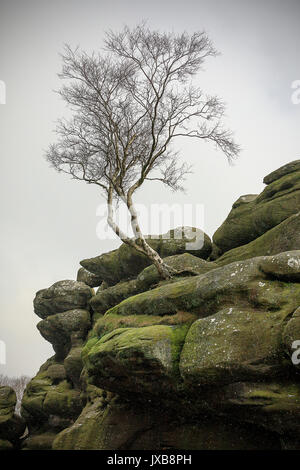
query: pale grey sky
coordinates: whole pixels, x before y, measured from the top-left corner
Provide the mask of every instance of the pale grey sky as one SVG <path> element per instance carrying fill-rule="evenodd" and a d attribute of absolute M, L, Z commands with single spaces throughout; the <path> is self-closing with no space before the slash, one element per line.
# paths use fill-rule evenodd
<path fill-rule="evenodd" d="M 86 50 L 98 49 L 102 44 L 103 32 L 108 29 L 119 29 L 125 24 L 132 26 L 146 18 L 150 27 L 179 32 L 205 29 L 222 55 L 207 62 L 205 72 L 198 77 L 205 91 L 219 94 L 227 103 L 228 122 L 244 151 L 234 167 L 228 166 L 224 156 L 209 146 L 184 141 L 180 143 L 182 154 L 187 161 L 194 164 L 194 174 L 188 177 L 186 194 L 174 194 L 159 186 L 148 186 L 138 194 L 138 202 L 146 204 L 155 203 L 203 204 L 205 212 L 204 229 L 210 236 L 223 221 L 235 200 L 243 194 L 260 192 L 263 188 L 262 177 L 274 169 L 300 156 L 300 105 L 291 104 L 292 82 L 300 79 L 299 51 L 300 47 L 300 0 L 205 0 L 156 0 L 150 1 L 94 0 L 0 0 L 0 80 L 5 81 L 7 89 L 6 105 L 0 105 L 1 203 L 1 259 L 2 263 L 1 288 L 0 340 L 7 345 L 7 365 L 0 365 L 0 373 L 11 375 L 34 374 L 42 363 L 53 353 L 52 348 L 39 334 L 34 325 L 40 320 L 33 314 L 32 301 L 36 291 L 62 279 L 75 279 L 80 259 L 93 256 L 118 246 L 117 241 L 101 241 L 96 237 L 97 207 L 101 200 L 95 188 L 69 179 L 54 172 L 43 158 L 44 151 L 54 139 L 54 121 L 65 113 L 64 104 L 52 90 L 59 88 L 60 57 L 63 44 L 79 45 Z"/>

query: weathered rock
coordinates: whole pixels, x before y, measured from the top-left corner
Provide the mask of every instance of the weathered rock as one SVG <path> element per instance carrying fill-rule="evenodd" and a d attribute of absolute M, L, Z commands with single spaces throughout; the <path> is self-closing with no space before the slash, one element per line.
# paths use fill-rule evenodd
<path fill-rule="evenodd" d="M 292 381 L 288 379 L 284 381 L 279 376 L 276 381 L 262 382 L 236 382 L 218 389 L 211 401 L 211 407 L 218 413 L 226 413 L 238 420 L 258 426 L 277 433 L 281 438 L 284 437 L 287 441 L 292 437 L 297 443 L 298 450 L 300 446 L 300 388 L 297 380 Z"/>
<path fill-rule="evenodd" d="M 287 164 L 272 172 L 264 178 L 263 182 L 266 184 L 269 184 L 281 178 L 286 175 L 300 170 L 300 160 L 296 160 Z"/>
<path fill-rule="evenodd" d="M 127 280 L 137 276 L 143 269 L 151 264 L 147 257 L 125 244 L 122 244 L 119 249 L 106 253 L 94 258 L 83 260 L 80 263 L 84 268 L 98 276 L 109 284 L 113 285 L 123 280 Z M 154 249 L 163 257 L 170 256 L 187 252 L 204 259 L 207 259 L 211 251 L 211 240 L 202 230 L 189 227 L 182 227 L 170 231 L 166 234 L 155 237 L 147 238 L 148 244 Z"/>
<path fill-rule="evenodd" d="M 59 382 L 66 379 L 67 378 L 66 373 L 66 371 L 64 365 L 60 364 L 52 364 L 47 370 L 47 374 L 49 378 L 54 382 L 52 383 Z"/>
<path fill-rule="evenodd" d="M 286 219 L 299 211 L 300 203 L 300 168 L 298 170 L 284 175 L 278 179 L 276 179 L 267 186 L 262 193 L 253 200 L 247 203 L 239 204 L 240 198 L 233 206 L 232 210 L 225 221 L 215 233 L 213 237 L 214 243 L 224 252 L 240 246 L 245 245 L 259 237 L 269 230 L 278 225 Z"/>
<path fill-rule="evenodd" d="M 96 323 L 91 334 L 91 338 L 96 336 L 100 338 L 106 334 L 111 332 L 119 328 L 138 328 L 147 326 L 158 325 L 176 326 L 181 325 L 189 325 L 197 319 L 197 315 L 187 312 L 180 311 L 175 314 L 159 316 L 160 315 L 129 315 L 125 316 L 112 313 L 109 313 L 99 318 Z"/>
<path fill-rule="evenodd" d="M 20 416 L 15 414 L 15 409 L 17 401 L 16 394 L 14 390 L 10 387 L 6 386 L 0 386 L 0 439 L 5 442 L 1 444 L 3 446 L 8 445 L 4 443 L 7 441 L 13 444 L 17 442 L 25 430 L 25 422 Z"/>
<path fill-rule="evenodd" d="M 297 301 L 300 290 L 300 284 L 284 284 L 264 273 L 261 268 L 261 263 L 266 263 L 269 257 L 258 257 L 252 259 L 233 263 L 217 269 L 210 271 L 205 274 L 161 286 L 154 289 L 129 298 L 109 310 L 106 314 L 129 315 L 168 315 L 181 311 L 195 312 L 201 318 L 215 313 L 224 306 L 247 306 L 251 309 L 261 307 L 267 310 L 285 308 L 289 304 L 291 309 L 298 307 Z M 286 269 L 289 273 L 288 258 L 286 256 Z M 276 256 L 269 258 L 276 260 Z"/>
<path fill-rule="evenodd" d="M 52 450 L 52 444 L 56 436 L 56 434 L 48 432 L 45 433 L 37 435 L 33 435 L 26 439 L 26 440 L 22 449 L 25 450 Z"/>
<path fill-rule="evenodd" d="M 23 395 L 21 412 L 30 430 L 35 436 L 45 433 L 55 434 L 71 424 L 75 418 L 79 415 L 84 405 L 79 391 L 73 389 L 70 383 L 66 381 L 62 373 L 60 379 L 57 373 L 53 379 L 53 366 L 60 366 L 62 365 L 57 363 L 53 357 L 41 367 L 39 372 L 28 384 Z M 60 369 L 56 367 L 56 370 Z"/>
<path fill-rule="evenodd" d="M 181 277 L 195 276 L 201 274 L 205 273 L 214 269 L 218 267 L 218 265 L 214 263 L 206 261 L 202 259 L 192 255 L 188 253 L 183 254 L 170 256 L 164 259 L 165 263 L 169 266 L 175 271 L 174 278 Z M 144 269 L 137 277 L 136 284 L 138 291 L 142 292 L 148 289 L 152 286 L 160 282 L 160 278 L 157 270 L 153 264 Z"/>
<path fill-rule="evenodd" d="M 65 280 L 57 282 L 47 289 L 43 289 L 37 292 L 34 302 L 34 310 L 37 315 L 43 319 L 51 315 L 73 309 L 77 309 L 86 308 L 90 299 L 94 293 L 92 289 L 82 282 L 70 280 Z"/>
<path fill-rule="evenodd" d="M 240 198 L 236 201 L 235 202 L 232 207 L 234 209 L 244 204 L 248 204 L 249 202 L 253 202 L 258 196 L 258 194 L 251 194 L 247 195 L 240 196 Z"/>
<path fill-rule="evenodd" d="M 50 316 L 38 323 L 37 327 L 44 338 L 52 344 L 58 360 L 64 359 L 72 346 L 78 345 L 82 344 L 91 326 L 90 314 L 87 310 L 79 309 L 75 309 Z"/>
<path fill-rule="evenodd" d="M 274 377 L 283 372 L 286 366 L 286 358 L 282 351 L 281 334 L 284 326 L 284 322 L 287 314 L 279 311 L 279 313 L 255 310 L 248 310 L 231 307 L 222 310 L 206 318 L 200 319 L 193 323 L 189 331 L 181 354 L 180 367 L 181 374 L 187 386 L 193 385 L 199 387 L 206 385 L 224 384 L 253 378 L 262 380 L 270 377 Z"/>
<path fill-rule="evenodd" d="M 83 407 L 83 402 L 80 396 L 80 392 L 73 389 L 71 385 L 67 381 L 63 381 L 56 385 L 52 385 L 48 391 L 44 399 L 43 405 L 43 409 L 47 416 L 54 415 L 61 416 L 67 418 L 73 419 L 77 417 L 81 411 Z"/>
<path fill-rule="evenodd" d="M 138 276 L 136 280 L 127 281 L 118 283 L 115 285 L 99 291 L 96 295 L 92 297 L 90 304 L 94 312 L 103 314 L 109 309 L 118 304 L 127 298 L 135 295 L 148 289 L 152 286 L 160 282 L 161 280 L 154 265 L 151 265 L 144 269 Z M 218 267 L 217 264 L 207 262 L 188 253 L 180 255 L 176 255 L 165 258 L 165 261 L 172 269 L 177 271 L 174 275 L 174 281 L 179 277 L 185 277 L 198 275 L 209 271 Z"/>
<path fill-rule="evenodd" d="M 101 285 L 102 281 L 101 277 L 94 274 L 88 271 L 84 268 L 83 267 L 78 270 L 77 276 L 77 280 L 78 282 L 82 282 L 93 288 Z"/>
<path fill-rule="evenodd" d="M 83 365 L 82 359 L 81 357 L 82 347 L 78 346 L 72 348 L 65 359 L 64 360 L 64 367 L 66 371 L 67 376 L 72 382 L 74 386 L 75 387 L 79 388 L 80 384 L 80 375 L 82 371 Z"/>
<path fill-rule="evenodd" d="M 280 279 L 284 281 L 300 281 L 300 249 L 293 251 L 285 252 L 281 253 L 276 256 L 272 257 L 265 257 L 261 262 L 260 266 L 262 271 L 268 275 L 274 276 L 275 278 Z"/>
<path fill-rule="evenodd" d="M 123 300 L 129 297 L 138 293 L 137 285 L 136 280 L 129 280 L 131 281 L 126 281 L 115 284 L 115 285 L 99 291 L 96 295 L 91 298 L 90 305 L 95 313 L 104 313 L 110 308 L 119 303 Z"/>
<path fill-rule="evenodd" d="M 288 218 L 272 229 L 268 231 L 261 236 L 246 245 L 232 249 L 233 250 L 228 251 L 216 260 L 217 265 L 222 266 L 239 260 L 243 260 L 266 255 L 275 255 L 283 252 L 295 250 L 300 250 L 300 212 Z"/>
<path fill-rule="evenodd" d="M 275 449 L 280 447 L 279 438 L 256 428 L 252 428 L 250 424 L 246 426 L 236 423 L 225 422 L 212 416 L 202 416 L 198 419 L 193 419 L 188 423 L 178 420 L 173 414 L 161 409 L 155 409 L 152 403 L 148 406 L 139 407 L 135 404 L 123 402 L 116 398 L 108 406 L 104 406 L 100 398 L 92 403 L 88 404 L 73 426 L 61 432 L 56 438 L 53 444 L 54 450 L 87 450 L 91 449 L 104 450 L 167 450 L 177 449 L 190 450 L 222 450 Z"/>
<path fill-rule="evenodd" d="M 174 386 L 179 372 L 178 368 L 179 356 L 187 330 L 187 325 L 177 326 L 156 325 L 147 327 L 133 328 L 123 328 L 115 330 L 99 339 L 94 338 L 88 342 L 83 351 L 84 362 L 89 375 L 93 379 L 93 383 L 102 388 L 121 394 L 128 392 L 141 393 L 149 393 L 153 395 L 159 395 L 163 388 L 165 393 L 170 393 Z"/>

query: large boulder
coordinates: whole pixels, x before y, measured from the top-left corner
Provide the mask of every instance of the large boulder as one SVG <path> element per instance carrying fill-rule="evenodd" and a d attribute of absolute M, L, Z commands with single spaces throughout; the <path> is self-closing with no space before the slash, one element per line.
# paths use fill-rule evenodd
<path fill-rule="evenodd" d="M 34 300 L 34 312 L 41 318 L 46 318 L 51 315 L 73 309 L 83 309 L 87 307 L 89 299 L 91 298 L 94 293 L 92 289 L 84 283 L 72 280 L 63 280 L 55 283 L 49 288 L 38 291 Z"/>
<path fill-rule="evenodd" d="M 81 309 L 76 309 L 52 315 L 41 321 L 37 325 L 37 327 L 43 337 L 52 344 L 58 359 L 64 359 L 72 346 L 82 345 L 85 338 L 91 326 L 90 314 L 87 310 Z"/>
<path fill-rule="evenodd" d="M 278 225 L 286 219 L 299 211 L 300 203 L 300 174 L 299 161 L 286 165 L 284 169 L 280 169 L 265 178 L 265 181 L 269 183 L 262 193 L 256 197 L 252 197 L 244 196 L 244 201 L 242 197 L 234 204 L 232 210 L 222 225 L 215 233 L 213 237 L 213 241 L 223 253 L 240 246 L 245 245 L 259 237 L 269 230 Z"/>
<path fill-rule="evenodd" d="M 266 255 L 275 255 L 283 252 L 295 250 L 300 250 L 300 211 L 298 213 L 289 217 L 281 223 L 246 245 L 229 250 L 216 260 L 217 265 L 222 266 L 239 260 L 243 260 Z"/>
<path fill-rule="evenodd" d="M 162 388 L 166 394 L 172 392 L 179 373 L 178 366 L 180 353 L 187 330 L 188 325 L 178 326 L 157 325 L 135 328 L 122 328 L 115 330 L 99 339 L 95 338 L 87 343 L 83 353 L 84 360 L 89 376 L 93 378 L 93 383 L 100 387 L 120 394 L 129 393 L 147 393 L 151 395 L 160 395 Z"/>
<path fill-rule="evenodd" d="M 100 286 L 102 282 L 102 278 L 88 271 L 84 268 L 83 267 L 78 270 L 77 275 L 77 281 L 82 282 L 93 288 L 96 287 Z"/>
<path fill-rule="evenodd" d="M 242 380 L 257 379 L 262 380 L 268 377 L 275 377 L 285 369 L 286 359 L 282 352 L 282 345 L 281 336 L 287 314 L 279 310 L 279 313 L 232 307 L 227 307 L 206 318 L 200 319 L 193 323 L 189 331 L 181 354 L 180 367 L 181 374 L 186 384 L 190 386 L 196 386 L 224 384 Z"/>
<path fill-rule="evenodd" d="M 95 313 L 102 314 L 115 305 L 119 303 L 127 298 L 132 296 L 140 292 L 137 287 L 137 283 L 136 280 L 126 281 L 120 282 L 103 290 L 99 290 L 95 296 L 93 296 L 90 302 L 90 305 Z M 93 317 L 95 320 L 95 315 Z"/>
<path fill-rule="evenodd" d="M 143 269 L 151 264 L 147 257 L 125 244 L 122 244 L 119 249 L 101 255 L 94 258 L 82 260 L 80 263 L 85 269 L 94 274 L 111 285 L 113 285 L 121 281 L 136 277 Z M 202 230 L 190 227 L 180 227 L 170 231 L 163 235 L 146 237 L 149 244 L 152 248 L 158 252 L 161 257 L 165 257 L 185 253 L 190 253 L 195 256 L 205 259 L 209 257 L 211 250 L 211 240 Z"/>
<path fill-rule="evenodd" d="M 35 442 L 38 448 L 49 448 L 55 435 L 63 429 L 71 425 L 80 413 L 84 405 L 80 390 L 75 390 L 71 382 L 68 381 L 65 369 L 63 363 L 56 362 L 54 357 L 46 362 L 40 369 L 38 373 L 28 384 L 23 395 L 21 412 L 26 421 L 29 429 L 29 441 L 25 444 L 25 448 L 33 448 Z"/>

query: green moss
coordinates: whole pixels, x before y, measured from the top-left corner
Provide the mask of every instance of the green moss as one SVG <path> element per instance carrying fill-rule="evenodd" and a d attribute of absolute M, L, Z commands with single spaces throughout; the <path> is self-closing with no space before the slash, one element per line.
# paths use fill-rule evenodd
<path fill-rule="evenodd" d="M 300 250 L 300 215 L 296 214 L 288 218 L 278 225 L 265 233 L 248 244 L 238 247 L 226 252 L 226 253 L 216 260 L 216 265 L 223 266 L 239 260 L 244 260 L 259 256 L 264 256 L 275 255 L 279 253 L 294 250 Z"/>
<path fill-rule="evenodd" d="M 179 374 L 179 359 L 185 336 L 190 325 L 183 324 L 173 326 L 157 325 L 135 328 L 120 328 L 112 331 L 99 339 L 97 343 L 90 347 L 89 351 L 84 360 L 86 369 L 94 384 L 100 387 L 122 394 L 126 391 L 133 390 L 147 393 L 151 390 L 151 394 L 166 394 L 178 386 Z"/>
<path fill-rule="evenodd" d="M 135 280 L 130 281 L 121 282 L 113 286 L 101 291 L 91 299 L 90 304 L 93 310 L 98 313 L 102 314 L 106 312 L 110 308 L 119 303 L 125 299 L 137 293 L 138 291 Z"/>
<path fill-rule="evenodd" d="M 270 184 L 265 189 L 256 199 L 249 203 L 240 205 L 232 210 L 223 224 L 215 233 L 213 237 L 214 243 L 224 252 L 246 244 L 254 240 L 281 223 L 286 219 L 299 211 L 300 203 L 300 170 L 296 172 L 286 175 Z"/>
<path fill-rule="evenodd" d="M 116 314 L 111 313 L 107 314 L 103 317 L 98 320 L 94 328 L 94 334 L 100 337 L 114 330 L 119 328 L 123 328 L 134 327 L 134 328 L 155 325 L 179 325 L 187 323 L 189 324 L 196 320 L 197 316 L 188 312 L 177 312 L 176 314 L 172 315 L 157 316 L 153 315 L 132 315 L 124 316 Z"/>
<path fill-rule="evenodd" d="M 44 411 L 49 415 L 53 414 L 54 415 L 65 417 L 71 417 L 69 418 L 77 417 L 81 410 L 83 405 L 79 392 L 73 389 L 69 382 L 64 381 L 57 385 L 52 385 L 51 389 L 48 392 L 44 400 L 43 407 Z"/>

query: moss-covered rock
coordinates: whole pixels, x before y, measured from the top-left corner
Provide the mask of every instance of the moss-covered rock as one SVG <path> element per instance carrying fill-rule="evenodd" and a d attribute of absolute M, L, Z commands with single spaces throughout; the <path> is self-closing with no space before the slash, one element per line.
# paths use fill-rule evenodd
<path fill-rule="evenodd" d="M 54 450 L 88 450 L 92 449 L 103 450 L 147 450 L 168 451 L 181 449 L 186 450 L 225 450 L 276 449 L 280 447 L 279 439 L 275 436 L 249 424 L 243 426 L 236 422 L 232 423 L 219 419 L 215 416 L 200 416 L 194 419 L 190 418 L 190 422 L 180 421 L 176 415 L 165 409 L 159 409 L 151 404 L 140 407 L 132 402 L 122 402 L 116 398 L 105 407 L 100 399 L 88 404 L 73 426 L 61 432 L 56 438 L 53 444 Z"/>
<path fill-rule="evenodd" d="M 268 275 L 281 280 L 285 281 L 300 282 L 300 249 L 298 250 L 290 251 L 281 253 L 276 256 L 272 257 L 267 257 L 263 258 L 260 265 L 261 270 Z"/>
<path fill-rule="evenodd" d="M 58 360 L 64 359 L 72 346 L 81 345 L 87 334 L 87 333 L 91 326 L 90 315 L 89 311 L 81 309 L 75 309 L 64 312 L 58 314 L 52 315 L 38 323 L 37 327 L 43 337 L 52 344 Z"/>
<path fill-rule="evenodd" d="M 263 182 L 266 184 L 269 184 L 279 179 L 288 174 L 292 173 L 296 171 L 300 171 L 300 160 L 295 160 L 297 161 L 290 162 L 286 164 L 272 172 L 264 178 Z"/>
<path fill-rule="evenodd" d="M 49 288 L 38 291 L 34 300 L 34 310 L 37 315 L 43 319 L 51 315 L 73 309 L 82 309 L 86 308 L 90 299 L 95 292 L 88 286 L 85 283 L 71 280 L 65 280 L 63 281 L 59 281 L 55 283 Z"/>
<path fill-rule="evenodd" d="M 285 174 L 271 182 L 264 190 L 261 194 L 251 201 L 243 204 L 234 204 L 233 208 L 225 221 L 215 233 L 213 238 L 214 243 L 224 252 L 246 244 L 259 237 L 269 230 L 278 225 L 286 219 L 299 211 L 300 203 L 300 169 L 295 169 L 292 173 Z"/>
<path fill-rule="evenodd" d="M 67 377 L 65 368 L 63 364 L 53 363 L 55 364 L 50 365 L 50 366 L 47 370 L 47 376 L 51 379 L 53 383 L 57 383 L 66 379 Z"/>
<path fill-rule="evenodd" d="M 101 277 L 94 274 L 88 271 L 84 268 L 83 267 L 79 269 L 77 275 L 77 281 L 82 282 L 93 288 L 101 285 L 102 281 Z"/>
<path fill-rule="evenodd" d="M 85 269 L 95 274 L 111 285 L 113 285 L 121 281 L 136 277 L 143 269 L 151 264 L 147 257 L 125 244 L 122 244 L 119 249 L 106 253 L 94 258 L 82 260 L 80 263 Z M 207 259 L 211 251 L 211 240 L 202 230 L 189 227 L 180 227 L 170 231 L 166 234 L 158 236 L 150 236 L 146 237 L 150 246 L 158 252 L 160 256 L 165 257 L 187 252 L 204 259 Z"/>
<path fill-rule="evenodd" d="M 193 385 L 197 386 L 222 384 L 256 378 L 262 380 L 276 375 L 283 372 L 286 366 L 286 360 L 282 347 L 281 336 L 284 325 L 284 321 L 289 312 L 285 310 L 274 312 L 241 309 L 232 307 L 222 310 L 211 316 L 195 321 L 189 331 L 181 354 L 180 367 L 181 374 L 187 386 Z"/>
<path fill-rule="evenodd" d="M 183 254 L 170 256 L 165 258 L 164 260 L 167 265 L 171 267 L 174 272 L 174 278 L 183 277 L 194 276 L 205 273 L 214 269 L 218 267 L 218 265 L 212 262 L 208 262 L 189 253 L 185 253 Z M 161 280 L 157 271 L 157 270 L 153 264 L 144 269 L 137 277 L 136 283 L 138 292 L 147 291 L 150 287 L 160 282 Z"/>
<path fill-rule="evenodd" d="M 84 404 L 78 390 L 74 390 L 71 384 L 65 378 L 65 374 L 60 373 L 63 365 L 55 362 L 55 358 L 52 358 L 43 365 L 38 373 L 28 384 L 23 395 L 21 413 L 28 425 L 30 430 L 33 430 L 34 435 L 55 430 L 57 432 L 70 424 L 72 420 L 78 416 Z M 56 374 L 53 373 L 56 368 Z"/>
<path fill-rule="evenodd" d="M 115 285 L 99 291 L 96 295 L 91 298 L 90 304 L 92 308 L 95 313 L 105 313 L 109 309 L 115 305 L 119 303 L 125 299 L 139 292 L 137 285 L 136 280 L 131 280 L 118 283 Z"/>
<path fill-rule="evenodd" d="M 48 415 L 55 415 L 64 417 L 69 418 L 76 418 L 82 410 L 84 404 L 81 398 L 79 391 L 73 389 L 70 383 L 66 381 L 63 381 L 56 385 L 52 385 L 48 391 L 44 399 L 43 406 L 44 412 Z"/>
<path fill-rule="evenodd" d="M 197 315 L 187 312 L 180 311 L 175 314 L 162 316 L 156 315 L 130 315 L 126 316 L 110 313 L 100 317 L 97 321 L 91 333 L 91 338 L 96 337 L 100 338 L 106 334 L 120 328 L 136 328 L 155 325 L 163 325 L 172 326 L 190 324 L 197 319 Z"/>
<path fill-rule="evenodd" d="M 147 290 L 152 286 L 161 282 L 161 280 L 154 265 L 146 267 L 138 276 L 137 279 L 118 283 L 115 285 L 99 291 L 96 295 L 91 298 L 90 305 L 95 313 L 104 313 L 111 308 L 124 300 L 137 294 Z M 187 253 L 180 255 L 176 255 L 165 258 L 165 262 L 175 271 L 173 281 L 177 281 L 181 276 L 181 278 L 198 275 L 209 271 L 218 267 L 218 265 L 214 263 L 210 263 Z M 162 284 L 166 284 L 170 282 L 162 282 Z"/>
<path fill-rule="evenodd" d="M 243 246 L 235 248 L 225 253 L 215 261 L 217 265 L 222 266 L 231 263 L 235 261 L 253 258 L 259 256 L 264 256 L 275 255 L 287 251 L 300 250 L 300 213 L 298 213 L 288 218 L 278 225 L 265 233 L 251 242 Z"/>
<path fill-rule="evenodd" d="M 73 386 L 79 388 L 80 384 L 80 376 L 82 371 L 83 365 L 82 359 L 81 357 L 82 347 L 78 346 L 72 348 L 65 359 L 64 360 L 64 366 L 66 373 L 66 374 L 69 379 L 73 384 Z"/>
<path fill-rule="evenodd" d="M 107 314 L 127 315 L 167 315 L 182 311 L 186 311 L 194 313 L 201 317 L 205 317 L 214 313 L 226 306 L 248 305 L 250 309 L 256 307 L 271 310 L 279 309 L 286 304 L 286 298 L 294 310 L 298 306 L 297 302 L 299 290 L 299 284 L 285 284 L 264 273 L 261 268 L 261 263 L 268 262 L 268 257 L 259 257 L 248 260 L 232 263 L 223 267 L 210 271 L 205 274 L 161 286 L 149 291 L 130 297 L 108 311 Z M 286 272 L 289 272 L 288 259 L 286 256 Z M 270 257 L 269 262 L 277 257 Z"/>
<path fill-rule="evenodd" d="M 36 435 L 32 435 L 26 439 L 24 444 L 22 448 L 24 450 L 41 450 L 43 451 L 48 450 L 52 450 L 52 444 L 56 436 L 56 434 L 49 432 L 47 432 L 42 434 Z"/>
<path fill-rule="evenodd" d="M 153 395 L 170 392 L 174 385 L 179 373 L 178 366 L 180 353 L 188 327 L 188 325 L 178 326 L 155 325 L 146 327 L 134 328 L 123 328 L 115 330 L 96 341 L 88 341 L 83 356 L 86 369 L 94 384 L 111 391 L 121 394 L 128 392 L 139 393 L 149 393 Z"/>
<path fill-rule="evenodd" d="M 137 408 L 127 403 L 122 403 L 116 398 L 106 404 L 101 397 L 86 406 L 74 424 L 74 425 L 63 431 L 57 436 L 53 444 L 53 450 L 60 450 L 70 449 L 75 450 L 88 450 L 92 449 L 103 450 L 120 450 L 127 449 L 137 436 L 152 425 L 153 419 L 149 412 L 138 412 Z"/>
<path fill-rule="evenodd" d="M 4 441 L 8 441 L 12 443 L 16 443 L 25 430 L 25 422 L 20 416 L 15 414 L 15 409 L 17 400 L 15 391 L 11 387 L 5 386 L 0 386 L 0 439 Z"/>
<path fill-rule="evenodd" d="M 292 436 L 297 443 L 299 449 L 300 441 L 300 389 L 298 381 L 288 378 L 284 380 L 280 376 L 275 379 L 277 380 L 253 382 L 248 381 L 244 382 L 236 382 L 226 386 L 220 387 L 217 393 L 212 397 L 211 406 L 218 413 L 225 413 L 240 421 L 248 422 L 254 425 L 259 426 L 277 433 L 279 436 L 288 438 Z"/>
<path fill-rule="evenodd" d="M 15 391 L 10 387 L 8 386 L 1 386 L 0 389 L 0 417 L 13 414 L 15 410 L 17 400 Z"/>

